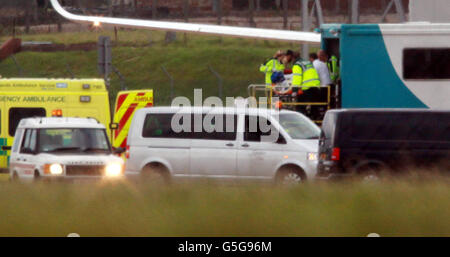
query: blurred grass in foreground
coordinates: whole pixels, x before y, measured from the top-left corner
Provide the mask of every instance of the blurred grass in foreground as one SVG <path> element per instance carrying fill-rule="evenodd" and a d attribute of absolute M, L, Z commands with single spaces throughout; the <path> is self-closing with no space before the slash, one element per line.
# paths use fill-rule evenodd
<path fill-rule="evenodd" d="M 190 183 L 176 184 L 166 187 L 124 182 L 116 183 L 84 183 L 80 184 L 60 183 L 26 184 L 0 183 L 0 236 L 65 236 L 70 233 L 78 233 L 82 236 L 365 236 L 370 233 L 377 233 L 383 236 L 450 236 L 450 189 L 448 181 L 432 180 L 425 182 L 414 182 L 401 181 L 366 184 L 362 183 L 326 183 L 318 182 L 290 188 L 281 188 L 269 185 L 249 184 L 233 185 L 213 183 Z"/>
<path fill-rule="evenodd" d="M 8 181 L 9 179 L 9 174 L 7 173 L 0 173 L 0 182 Z"/>

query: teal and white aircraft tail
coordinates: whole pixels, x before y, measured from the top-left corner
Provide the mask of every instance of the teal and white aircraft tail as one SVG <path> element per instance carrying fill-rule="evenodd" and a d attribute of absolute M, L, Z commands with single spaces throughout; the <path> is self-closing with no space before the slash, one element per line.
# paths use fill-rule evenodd
<path fill-rule="evenodd" d="M 334 24 L 328 24 L 321 27 L 322 46 L 328 53 L 336 55 L 340 59 L 341 79 L 341 105 L 345 108 L 381 108 L 385 107 L 398 108 L 419 108 L 450 109 L 450 24 L 412 23 L 402 24 L 350 24 L 346 25 Z"/>

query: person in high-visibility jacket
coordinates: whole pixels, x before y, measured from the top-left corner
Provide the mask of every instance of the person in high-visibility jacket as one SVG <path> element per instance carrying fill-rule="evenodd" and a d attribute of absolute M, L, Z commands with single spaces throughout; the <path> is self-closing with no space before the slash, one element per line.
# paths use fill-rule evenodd
<path fill-rule="evenodd" d="M 333 83 L 336 85 L 339 79 L 339 75 L 340 70 L 339 69 L 338 58 L 334 55 L 332 55 L 328 62 L 328 66 L 330 73 L 330 77 Z"/>
<path fill-rule="evenodd" d="M 292 84 L 293 88 L 299 88 L 298 92 L 295 92 L 298 102 L 304 103 L 316 103 L 321 101 L 321 90 L 320 92 L 321 82 L 317 71 L 309 60 L 305 60 L 298 58 L 294 63 L 292 71 L 293 76 L 292 80 Z M 314 120 L 318 120 L 320 110 L 310 105 L 305 107 L 299 106 L 301 112 L 307 114 L 310 118 Z"/>
<path fill-rule="evenodd" d="M 265 81 L 266 87 L 271 88 L 272 86 L 272 74 L 275 72 L 283 72 L 285 68 L 285 66 L 282 62 L 284 55 L 281 51 L 278 51 L 274 56 L 272 59 L 268 60 L 265 64 L 261 64 L 259 71 L 265 73 Z"/>
<path fill-rule="evenodd" d="M 311 62 L 298 58 L 294 63 L 292 70 L 293 77 L 292 82 L 293 87 L 297 87 L 304 91 L 314 87 L 315 88 L 319 88 L 321 83 L 320 82 L 319 76 L 316 70 Z"/>

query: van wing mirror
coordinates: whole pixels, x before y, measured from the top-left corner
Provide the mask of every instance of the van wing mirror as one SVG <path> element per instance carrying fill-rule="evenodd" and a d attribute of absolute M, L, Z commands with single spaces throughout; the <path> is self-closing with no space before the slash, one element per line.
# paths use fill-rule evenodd
<path fill-rule="evenodd" d="M 325 133 L 323 129 L 321 129 L 320 136 L 320 138 L 325 138 Z"/>
<path fill-rule="evenodd" d="M 13 148 L 10 146 L 2 146 L 1 149 L 3 151 L 9 151 Z"/>
<path fill-rule="evenodd" d="M 117 123 L 110 123 L 109 128 L 112 130 L 117 130 L 119 128 L 119 124 Z"/>
<path fill-rule="evenodd" d="M 280 134 L 276 142 L 278 144 L 287 144 L 287 143 L 284 137 Z"/>
<path fill-rule="evenodd" d="M 124 153 L 126 150 L 125 148 L 116 148 L 113 150 L 114 154 L 120 155 Z"/>

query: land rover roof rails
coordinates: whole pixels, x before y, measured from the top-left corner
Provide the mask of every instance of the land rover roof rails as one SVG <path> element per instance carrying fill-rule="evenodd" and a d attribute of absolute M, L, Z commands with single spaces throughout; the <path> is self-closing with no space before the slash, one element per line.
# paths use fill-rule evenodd
<path fill-rule="evenodd" d="M 89 119 L 93 119 L 94 120 L 99 124 L 101 123 L 95 118 L 91 117 L 86 117 Z"/>

